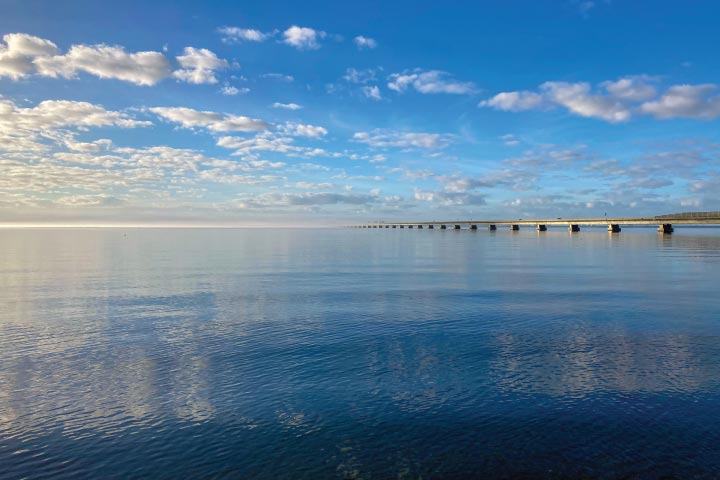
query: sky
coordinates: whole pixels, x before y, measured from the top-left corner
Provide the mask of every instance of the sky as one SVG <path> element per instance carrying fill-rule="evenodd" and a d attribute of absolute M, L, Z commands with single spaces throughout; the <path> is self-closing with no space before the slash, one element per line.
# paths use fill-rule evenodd
<path fill-rule="evenodd" d="M 633 216 L 720 209 L 720 3 L 713 1 L 620 0 L 319 2 L 237 1 L 72 1 L 0 0 L 0 224 L 262 226 L 331 226 L 373 221 Z"/>

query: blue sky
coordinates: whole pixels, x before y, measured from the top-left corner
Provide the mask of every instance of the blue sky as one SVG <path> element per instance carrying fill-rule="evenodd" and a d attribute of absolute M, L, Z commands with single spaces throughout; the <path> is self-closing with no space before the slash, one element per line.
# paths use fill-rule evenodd
<path fill-rule="evenodd" d="M 715 2 L 626 1 L 388 2 L 51 2 L 2 0 L 0 11 L 0 223 L 235 225 L 332 225 L 370 220 L 464 218 L 651 215 L 693 210 L 720 210 L 720 64 L 717 56 L 719 5 Z"/>

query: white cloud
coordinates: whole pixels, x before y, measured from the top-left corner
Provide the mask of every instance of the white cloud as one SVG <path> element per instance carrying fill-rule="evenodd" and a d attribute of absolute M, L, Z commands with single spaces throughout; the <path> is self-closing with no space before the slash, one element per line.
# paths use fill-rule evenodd
<path fill-rule="evenodd" d="M 590 84 L 583 82 L 578 83 L 560 82 L 545 82 L 540 87 L 540 93 L 526 91 L 504 92 L 498 94 L 486 101 L 480 102 L 479 107 L 490 107 L 498 110 L 515 111 L 538 109 L 550 106 L 562 106 L 577 115 L 585 117 L 599 118 L 612 123 L 626 121 L 631 118 L 631 111 L 624 102 L 614 97 L 592 94 Z M 616 84 L 616 91 L 623 91 Z"/>
<path fill-rule="evenodd" d="M 520 140 L 518 140 L 516 136 L 512 134 L 505 134 L 507 135 L 502 135 L 500 138 L 506 146 L 516 146 L 520 144 Z"/>
<path fill-rule="evenodd" d="M 456 175 L 437 176 L 437 180 L 442 184 L 444 192 L 457 193 L 463 193 L 480 188 L 495 188 L 500 186 L 507 187 L 513 190 L 527 190 L 532 189 L 537 179 L 537 175 L 531 172 L 525 171 L 515 168 L 495 171 L 474 177 L 463 177 Z"/>
<path fill-rule="evenodd" d="M 319 49 L 320 45 L 318 40 L 326 37 L 326 32 L 304 27 L 292 26 L 283 32 L 284 39 L 283 42 L 300 50 L 308 50 Z"/>
<path fill-rule="evenodd" d="M 397 173 L 401 174 L 402 178 L 406 180 L 412 181 L 423 180 L 431 178 L 435 176 L 435 174 L 433 171 L 424 169 L 422 170 L 416 170 L 404 168 L 394 168 L 389 171 L 392 173 Z"/>
<path fill-rule="evenodd" d="M 415 189 L 414 194 L 414 199 L 420 201 L 435 202 L 443 206 L 481 205 L 486 203 L 485 196 L 480 194 L 436 191 L 424 191 Z"/>
<path fill-rule="evenodd" d="M 115 155 L 108 154 L 96 155 L 97 152 L 89 151 L 82 151 L 80 152 L 57 152 L 52 155 L 53 159 L 63 163 L 86 165 L 97 166 L 101 166 L 105 168 L 112 168 L 122 164 L 124 159 Z"/>
<path fill-rule="evenodd" d="M 380 148 L 395 147 L 408 148 L 410 147 L 428 149 L 440 149 L 445 147 L 452 141 L 452 136 L 447 134 L 429 133 L 406 132 L 379 130 L 375 130 L 371 132 L 356 132 L 353 137 L 355 141 L 367 144 L 373 147 Z"/>
<path fill-rule="evenodd" d="M 220 137 L 217 141 L 217 145 L 221 147 L 235 150 L 233 155 L 252 159 L 257 153 L 262 151 L 280 153 L 293 157 L 311 158 L 318 157 L 343 158 L 352 158 L 352 154 L 337 152 L 330 152 L 325 149 L 294 145 L 295 137 L 319 138 L 327 134 L 327 130 L 316 126 L 287 123 L 274 130 L 270 130 L 259 133 L 252 138 L 245 138 L 229 136 Z"/>
<path fill-rule="evenodd" d="M 287 206 L 307 206 L 330 205 L 342 204 L 361 205 L 372 203 L 378 200 L 376 196 L 364 194 L 307 192 L 298 194 L 280 193 L 268 193 L 254 196 L 248 199 L 246 203 L 248 207 Z"/>
<path fill-rule="evenodd" d="M 261 75 L 259 75 L 263 78 L 268 78 L 286 82 L 293 82 L 295 78 L 291 75 L 284 74 L 278 73 L 266 73 Z"/>
<path fill-rule="evenodd" d="M 72 128 L 81 128 L 113 126 L 123 128 L 131 128 L 151 125 L 150 122 L 138 121 L 121 112 L 107 110 L 101 106 L 85 102 L 78 102 L 63 100 L 46 100 L 31 108 L 25 108 L 17 107 L 12 101 L 0 99 L 0 150 L 34 150 L 39 151 L 45 149 L 43 145 L 36 142 L 39 134 L 48 139 L 54 139 L 63 144 L 69 141 L 73 144 L 71 136 L 58 134 L 58 130 Z M 82 145 L 78 145 L 78 149 L 83 149 Z"/>
<path fill-rule="evenodd" d="M 613 123 L 624 122 L 631 119 L 633 112 L 652 115 L 660 119 L 679 118 L 712 119 L 720 117 L 720 95 L 715 94 L 718 90 L 718 84 L 676 85 L 669 88 L 658 98 L 649 100 L 657 96 L 657 89 L 651 84 L 656 78 L 645 75 L 623 77 L 614 81 L 606 81 L 599 84 L 608 94 L 593 93 L 590 84 L 586 82 L 573 83 L 565 82 L 546 82 L 540 85 L 539 92 L 524 91 L 502 92 L 489 99 L 479 103 L 479 107 L 490 107 L 498 110 L 513 111 L 530 110 L 562 106 L 573 114 L 585 117 L 597 118 Z"/>
<path fill-rule="evenodd" d="M 57 47 L 53 42 L 31 35 L 19 33 L 5 34 L 3 38 L 7 46 L 7 51 L 15 54 L 29 56 L 47 56 L 54 55 L 57 51 Z"/>
<path fill-rule="evenodd" d="M 617 98 L 632 101 L 641 101 L 654 97 L 657 93 L 656 89 L 648 83 L 653 78 L 643 75 L 639 76 L 630 76 L 621 78 L 616 81 L 607 81 L 599 84 L 605 88 L 607 92 Z"/>
<path fill-rule="evenodd" d="M 185 47 L 183 55 L 176 58 L 182 68 L 173 72 L 173 77 L 179 80 L 194 84 L 214 84 L 218 82 L 215 76 L 215 70 L 227 68 L 229 64 L 226 60 L 218 58 L 215 53 L 207 49 L 199 49 L 192 47 Z"/>
<path fill-rule="evenodd" d="M 129 53 L 119 46 L 101 45 L 92 46 L 80 45 L 72 46 L 66 55 L 36 57 L 34 60 L 38 73 L 43 76 L 74 78 L 79 70 L 103 78 L 117 79 L 145 86 L 153 85 L 170 75 L 170 63 L 162 53 L 150 51 L 145 52 Z"/>
<path fill-rule="evenodd" d="M 670 87 L 659 99 L 643 103 L 639 109 L 644 113 L 650 114 L 660 119 L 666 119 L 678 117 L 710 120 L 720 116 L 720 95 L 710 96 L 718 90 L 718 86 L 713 84 L 702 84 L 700 85 L 678 85 Z"/>
<path fill-rule="evenodd" d="M 594 95 L 590 94 L 591 86 L 587 83 L 547 82 L 541 85 L 541 89 L 549 100 L 565 107 L 575 114 L 586 117 L 600 118 L 612 123 L 627 121 L 632 116 L 629 110 L 622 102 L 600 95 Z"/>
<path fill-rule="evenodd" d="M 103 150 L 109 150 L 112 146 L 112 141 L 109 139 L 101 139 L 90 142 L 77 142 L 71 139 L 68 139 L 64 141 L 68 149 L 75 151 L 82 152 L 99 152 Z"/>
<path fill-rule="evenodd" d="M 298 110 L 304 108 L 300 105 L 295 103 L 284 103 L 276 102 L 272 104 L 272 108 L 277 108 L 291 110 Z"/>
<path fill-rule="evenodd" d="M 143 167 L 172 169 L 177 174 L 181 174 L 189 171 L 198 172 L 198 165 L 206 163 L 209 159 L 203 155 L 191 149 L 179 149 L 166 146 L 155 146 L 144 148 L 119 148 L 114 151 L 117 153 L 128 155 L 129 163 Z"/>
<path fill-rule="evenodd" d="M 294 185 L 295 188 L 309 190 L 314 190 L 331 189 L 335 187 L 335 185 L 329 182 L 317 183 L 304 182 L 296 182 Z"/>
<path fill-rule="evenodd" d="M 104 192 L 113 187 L 124 187 L 132 183 L 143 182 L 147 181 L 142 177 L 143 172 L 129 171 L 122 173 L 117 171 L 82 168 L 77 166 L 55 165 L 49 163 L 37 164 L 29 164 L 16 162 L 3 164 L 3 174 L 0 178 L 0 190 L 40 192 L 42 193 L 55 192 L 71 189 L 92 192 Z"/>
<path fill-rule="evenodd" d="M 348 82 L 358 84 L 363 84 L 371 82 L 375 82 L 377 79 L 376 74 L 378 69 L 369 69 L 359 70 L 351 67 L 346 69 L 346 74 L 342 78 Z"/>
<path fill-rule="evenodd" d="M 225 83 L 220 91 L 223 95 L 230 96 L 234 96 L 240 94 L 245 94 L 251 91 L 248 87 L 238 88 L 227 83 Z"/>
<path fill-rule="evenodd" d="M 373 49 L 378 46 L 377 42 L 375 39 L 359 35 L 354 38 L 354 42 L 358 48 L 362 50 L 363 48 Z"/>
<path fill-rule="evenodd" d="M 218 139 L 217 145 L 221 147 L 236 150 L 235 154 L 240 155 L 248 155 L 258 151 L 267 151 L 284 153 L 293 152 L 299 147 L 292 146 L 293 139 L 285 137 L 275 138 L 269 138 L 265 136 L 258 136 L 249 139 L 230 136 L 223 136 Z"/>
<path fill-rule="evenodd" d="M 544 103 L 544 99 L 542 95 L 533 92 L 523 91 L 517 91 L 515 92 L 502 92 L 487 100 L 480 102 L 478 106 L 487 107 L 491 107 L 498 110 L 509 111 L 518 111 L 536 109 L 541 108 Z"/>
<path fill-rule="evenodd" d="M 84 206 L 84 207 L 91 206 L 112 206 L 122 203 L 119 199 L 105 194 L 98 194 L 94 195 L 77 195 L 65 196 L 57 199 L 56 203 L 60 205 L 73 207 Z"/>
<path fill-rule="evenodd" d="M 3 38 L 5 45 L 0 45 L 0 77 L 6 76 L 16 80 L 29 74 L 34 70 L 33 59 L 36 57 L 54 55 L 57 51 L 57 47 L 53 42 L 30 35 L 19 33 L 5 34 Z"/>
<path fill-rule="evenodd" d="M 295 123 L 287 123 L 279 129 L 284 135 L 318 138 L 327 135 L 328 131 L 323 127 L 320 126 L 306 125 Z"/>
<path fill-rule="evenodd" d="M 271 125 L 266 122 L 248 117 L 205 111 L 200 111 L 183 107 L 155 107 L 148 110 L 168 120 L 179 124 L 184 128 L 195 128 L 199 127 L 208 129 L 215 132 L 238 132 L 259 131 L 268 129 Z"/>
<path fill-rule="evenodd" d="M 265 183 L 276 179 L 272 177 L 260 177 L 249 175 L 243 175 L 231 174 L 219 169 L 212 169 L 208 170 L 204 170 L 200 172 L 200 178 L 203 180 L 219 183 L 233 185 L 252 185 Z"/>
<path fill-rule="evenodd" d="M 476 86 L 471 82 L 460 82 L 455 80 L 446 72 L 435 70 L 424 72 L 417 70 L 411 73 L 391 74 L 388 78 L 388 88 L 401 93 L 412 87 L 417 91 L 424 94 L 446 93 L 449 94 L 468 94 L 474 92 Z"/>
<path fill-rule="evenodd" d="M 226 43 L 237 43 L 245 41 L 252 42 L 262 42 L 277 34 L 277 30 L 265 33 L 255 29 L 247 29 L 236 27 L 222 27 L 218 28 L 218 32 L 225 36 L 221 40 Z"/>
<path fill-rule="evenodd" d="M 380 100 L 382 99 L 379 88 L 378 86 L 364 86 L 362 89 L 363 94 L 368 98 L 375 100 Z"/>

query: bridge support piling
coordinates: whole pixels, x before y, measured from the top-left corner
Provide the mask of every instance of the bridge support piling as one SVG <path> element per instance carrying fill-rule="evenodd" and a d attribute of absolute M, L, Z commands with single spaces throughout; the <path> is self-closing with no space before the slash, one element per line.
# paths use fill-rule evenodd
<path fill-rule="evenodd" d="M 608 232 L 614 233 L 618 233 L 621 232 L 621 228 L 619 224 L 612 224 L 608 225 Z"/>
<path fill-rule="evenodd" d="M 536 230 L 540 232 L 543 231 L 547 231 L 547 226 L 543 224 L 538 224 L 536 228 Z"/>
<path fill-rule="evenodd" d="M 571 224 L 568 228 L 568 231 L 572 233 L 581 231 L 579 225 L 575 224 Z"/>
<path fill-rule="evenodd" d="M 423 225 L 418 225 L 417 228 L 419 229 L 423 229 Z"/>
<path fill-rule="evenodd" d="M 434 229 L 434 225 L 428 225 L 428 229 Z"/>
<path fill-rule="evenodd" d="M 495 224 L 491 224 L 489 225 L 488 226 L 488 230 L 494 231 L 497 230 L 497 226 Z"/>
<path fill-rule="evenodd" d="M 673 232 L 674 230 L 672 224 L 660 224 L 658 228 L 658 232 L 665 234 L 669 234 Z"/>
<path fill-rule="evenodd" d="M 440 225 L 441 230 L 442 229 L 446 229 L 447 228 L 446 225 Z"/>
<path fill-rule="evenodd" d="M 472 230 L 476 230 L 478 229 L 477 225 L 471 225 L 470 228 Z"/>
<path fill-rule="evenodd" d="M 459 230 L 461 229 L 461 225 L 455 225 L 454 228 L 455 230 Z"/>
<path fill-rule="evenodd" d="M 519 229 L 519 225 L 517 224 L 513 224 L 510 226 L 510 230 L 513 231 L 518 231 Z"/>
<path fill-rule="evenodd" d="M 404 225 L 400 225 L 399 229 L 400 228 L 405 228 Z"/>

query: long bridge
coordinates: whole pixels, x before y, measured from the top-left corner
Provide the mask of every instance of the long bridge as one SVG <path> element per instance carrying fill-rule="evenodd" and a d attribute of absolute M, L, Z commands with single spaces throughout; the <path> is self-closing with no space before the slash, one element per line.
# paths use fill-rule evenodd
<path fill-rule="evenodd" d="M 673 214 L 649 217 L 591 218 L 568 218 L 540 219 L 484 220 L 427 221 L 423 222 L 375 222 L 353 225 L 352 228 L 389 228 L 446 229 L 450 228 L 455 230 L 466 229 L 476 230 L 480 227 L 484 227 L 490 230 L 497 230 L 497 226 L 504 226 L 513 231 L 519 230 L 521 226 L 534 226 L 537 231 L 546 231 L 548 226 L 566 226 L 570 232 L 579 232 L 581 226 L 607 226 L 608 232 L 619 233 L 623 226 L 635 226 L 658 225 L 658 232 L 668 234 L 673 232 L 673 225 L 707 225 L 720 224 L 720 212 L 686 212 Z"/>

